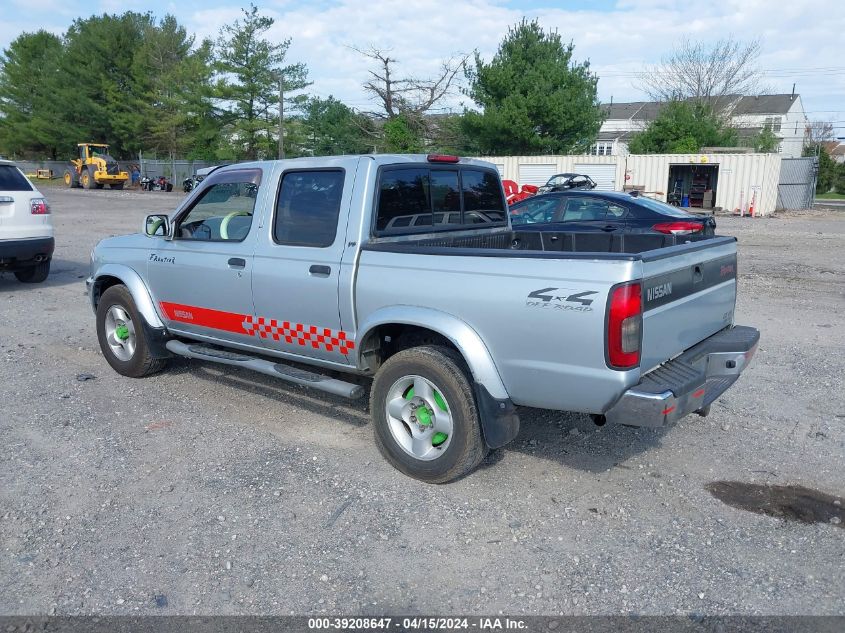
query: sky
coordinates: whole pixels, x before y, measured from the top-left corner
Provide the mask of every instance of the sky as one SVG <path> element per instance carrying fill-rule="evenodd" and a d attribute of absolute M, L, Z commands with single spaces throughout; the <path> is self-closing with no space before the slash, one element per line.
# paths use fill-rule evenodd
<path fill-rule="evenodd" d="M 305 91 L 323 97 L 333 95 L 359 111 L 377 109 L 360 86 L 367 76 L 368 61 L 348 47 L 390 49 L 401 73 L 421 77 L 434 76 L 444 58 L 476 50 L 489 61 L 509 27 L 524 17 L 539 19 L 545 29 L 556 29 L 566 41 L 573 41 L 577 61 L 589 60 L 599 79 L 599 96 L 603 103 L 642 100 L 645 96 L 638 86 L 638 75 L 684 40 L 706 40 L 731 35 L 741 40 L 760 38 L 763 51 L 758 63 L 769 93 L 790 93 L 794 82 L 810 119 L 832 121 L 837 136 L 845 137 L 845 3 L 841 0 L 716 0 L 709 3 L 685 0 L 578 0 L 554 2 L 549 0 L 290 0 L 252 0 L 263 13 L 277 20 L 268 37 L 278 41 L 291 38 L 287 62 L 305 62 L 313 85 Z M 4 48 L 21 33 L 42 28 L 61 34 L 76 17 L 88 17 L 78 8 L 85 5 L 91 13 L 121 13 L 129 8 L 162 16 L 169 12 L 199 38 L 216 36 L 221 26 L 240 17 L 240 3 L 232 0 L 148 0 L 137 5 L 114 0 L 91 0 L 85 3 L 71 3 L 61 0 L 0 0 L 0 48 Z M 456 95 L 444 105 L 459 112 L 467 98 Z"/>

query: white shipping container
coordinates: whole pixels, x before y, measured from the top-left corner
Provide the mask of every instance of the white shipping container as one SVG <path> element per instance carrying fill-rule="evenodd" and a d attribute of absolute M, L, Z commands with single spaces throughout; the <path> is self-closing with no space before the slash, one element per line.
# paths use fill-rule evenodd
<path fill-rule="evenodd" d="M 714 206 L 731 211 L 739 209 L 747 210 L 754 198 L 755 214 L 766 215 L 773 212 L 776 204 L 781 158 L 778 154 L 743 153 L 739 154 L 702 154 L 595 156 L 529 156 L 479 157 L 495 164 L 504 178 L 522 184 L 544 184 L 548 176 L 557 173 L 578 172 L 578 166 L 596 170 L 604 166 L 615 165 L 613 188 L 618 191 L 626 186 L 643 188 L 648 196 L 664 202 L 670 189 L 669 170 L 672 165 L 709 165 L 718 167 Z M 602 176 L 606 184 L 610 171 L 607 166 Z M 530 180 L 523 180 L 523 175 Z"/>

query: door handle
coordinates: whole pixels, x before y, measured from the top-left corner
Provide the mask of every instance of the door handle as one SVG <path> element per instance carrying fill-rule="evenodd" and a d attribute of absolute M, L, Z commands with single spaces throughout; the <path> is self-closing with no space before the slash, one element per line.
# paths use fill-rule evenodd
<path fill-rule="evenodd" d="M 313 276 L 324 277 L 328 277 L 331 272 L 331 267 L 324 265 L 315 265 L 310 266 L 309 270 L 309 274 Z"/>
<path fill-rule="evenodd" d="M 698 283 L 703 281 L 703 273 L 700 265 L 695 265 L 693 271 L 693 283 Z"/>
<path fill-rule="evenodd" d="M 228 260 L 228 267 L 236 269 L 243 269 L 246 265 L 246 261 L 242 258 L 233 257 Z"/>

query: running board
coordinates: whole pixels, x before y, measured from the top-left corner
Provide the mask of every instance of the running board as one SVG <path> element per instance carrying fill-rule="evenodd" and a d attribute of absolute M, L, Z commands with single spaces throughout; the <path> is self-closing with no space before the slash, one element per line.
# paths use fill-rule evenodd
<path fill-rule="evenodd" d="M 350 399 L 358 399 L 366 392 L 362 386 L 328 377 L 282 363 L 270 361 L 263 358 L 239 352 L 217 348 L 197 343 L 188 344 L 177 340 L 171 340 L 166 343 L 166 348 L 175 355 L 228 365 L 246 368 L 305 387 L 309 387 L 335 395 Z"/>

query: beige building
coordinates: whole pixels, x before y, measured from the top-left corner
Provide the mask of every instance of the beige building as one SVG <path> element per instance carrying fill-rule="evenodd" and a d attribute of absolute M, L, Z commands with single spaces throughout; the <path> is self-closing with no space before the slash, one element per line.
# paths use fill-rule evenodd
<path fill-rule="evenodd" d="M 550 176 L 560 173 L 579 173 L 588 175 L 597 182 L 599 190 L 639 190 L 644 195 L 666 202 L 670 193 L 678 192 L 693 210 L 699 209 L 747 210 L 753 200 L 755 213 L 762 215 L 771 214 L 778 204 L 778 189 L 782 159 L 779 154 L 739 153 L 735 154 L 705 153 L 695 154 L 600 156 L 591 155 L 563 156 L 481 157 L 495 164 L 503 178 L 516 182 L 520 187 L 525 184 L 544 185 Z"/>

